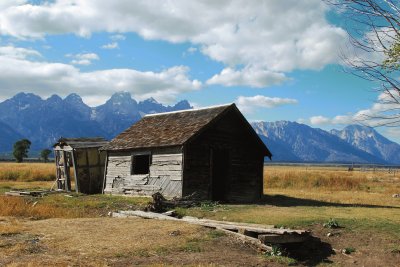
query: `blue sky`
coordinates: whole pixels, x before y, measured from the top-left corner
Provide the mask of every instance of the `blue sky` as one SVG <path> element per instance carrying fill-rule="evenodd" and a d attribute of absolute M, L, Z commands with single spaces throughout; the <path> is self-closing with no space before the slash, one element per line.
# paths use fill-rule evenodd
<path fill-rule="evenodd" d="M 170 104 L 183 99 L 189 100 L 194 106 L 199 107 L 235 102 L 249 120 L 262 120 L 266 121 L 285 120 L 297 121 L 325 129 L 342 128 L 346 125 L 357 122 L 360 114 L 378 109 L 374 104 L 380 94 L 373 90 L 377 85 L 363 80 L 344 72 L 339 54 L 347 46 L 347 37 L 342 18 L 319 0 L 298 1 L 294 0 L 236 1 L 129 1 L 75 0 L 45 1 L 1 0 L 0 8 L 0 101 L 10 97 L 21 91 L 32 92 L 45 98 L 55 93 L 64 96 L 77 92 L 88 105 L 95 106 L 101 104 L 116 91 L 129 91 L 136 100 L 153 97 L 160 102 Z M 400 133 L 397 129 L 379 128 L 381 133 L 393 140 L 400 141 Z"/>

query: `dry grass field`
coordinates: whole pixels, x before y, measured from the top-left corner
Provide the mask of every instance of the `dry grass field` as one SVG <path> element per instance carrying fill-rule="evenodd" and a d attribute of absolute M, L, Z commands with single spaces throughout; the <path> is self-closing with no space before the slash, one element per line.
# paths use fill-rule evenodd
<path fill-rule="evenodd" d="M 20 181 L 24 182 L 41 181 L 51 181 L 55 180 L 55 167 L 54 163 L 16 163 L 0 162 L 0 181 Z"/>
<path fill-rule="evenodd" d="M 102 195 L 54 194 L 41 198 L 0 197 L 0 243 L 0 265 L 25 266 L 29 263 L 33 266 L 74 265 L 97 266 L 124 266 L 130 264 L 153 265 L 162 264 L 252 266 L 284 266 L 292 263 L 301 266 L 398 266 L 400 261 L 400 198 L 392 198 L 393 194 L 400 193 L 400 173 L 386 170 L 350 171 L 344 168 L 328 167 L 282 166 L 266 166 L 264 176 L 264 197 L 261 203 L 246 205 L 205 203 L 199 207 L 177 210 L 182 214 L 215 219 L 264 224 L 311 230 L 315 239 L 302 247 L 302 253 L 297 250 L 288 250 L 286 256 L 269 256 L 261 255 L 218 232 L 182 224 L 156 221 L 106 218 L 109 211 L 142 208 L 147 202 L 148 198 L 131 198 Z M 52 164 L 0 164 L 0 191 L 27 188 L 50 188 L 53 182 L 48 178 L 54 168 Z M 326 228 L 322 225 L 332 219 L 341 227 L 334 229 Z M 17 179 L 5 179 L 10 171 L 18 173 L 19 168 L 23 174 L 18 174 Z M 351 254 L 340 253 L 347 249 Z M 38 173 L 43 173 L 42 179 Z"/>

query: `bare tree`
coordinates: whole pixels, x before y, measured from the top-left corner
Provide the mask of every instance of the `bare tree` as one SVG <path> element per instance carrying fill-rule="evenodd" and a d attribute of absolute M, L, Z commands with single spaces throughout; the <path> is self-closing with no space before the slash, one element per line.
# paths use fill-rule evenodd
<path fill-rule="evenodd" d="M 381 92 L 377 102 L 370 113 L 363 114 L 365 119 L 368 119 L 373 126 L 387 126 L 396 127 L 400 126 L 400 84 L 399 80 L 400 76 L 400 2 L 391 0 L 326 0 L 324 1 L 336 8 L 340 15 L 346 19 L 345 23 L 345 27 L 348 33 L 350 45 L 343 50 L 342 57 L 345 63 L 346 70 L 359 77 L 377 83 L 377 90 Z"/>

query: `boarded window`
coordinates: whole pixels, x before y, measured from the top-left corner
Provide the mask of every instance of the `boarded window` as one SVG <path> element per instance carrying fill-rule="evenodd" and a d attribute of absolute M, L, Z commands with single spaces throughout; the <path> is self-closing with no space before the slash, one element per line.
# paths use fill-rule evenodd
<path fill-rule="evenodd" d="M 133 155 L 132 158 L 132 165 L 131 174 L 147 174 L 149 173 L 149 169 L 151 162 L 151 155 L 147 154 L 143 155 Z"/>

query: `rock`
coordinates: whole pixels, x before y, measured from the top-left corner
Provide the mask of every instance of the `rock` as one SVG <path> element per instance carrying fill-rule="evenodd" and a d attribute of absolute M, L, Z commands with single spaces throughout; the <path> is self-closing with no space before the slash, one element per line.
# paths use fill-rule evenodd
<path fill-rule="evenodd" d="M 328 232 L 326 236 L 329 237 L 333 236 L 333 233 L 329 232 L 329 234 Z"/>
<path fill-rule="evenodd" d="M 181 235 L 181 231 L 180 230 L 176 230 L 171 232 L 168 234 L 171 236 L 176 236 Z"/>

